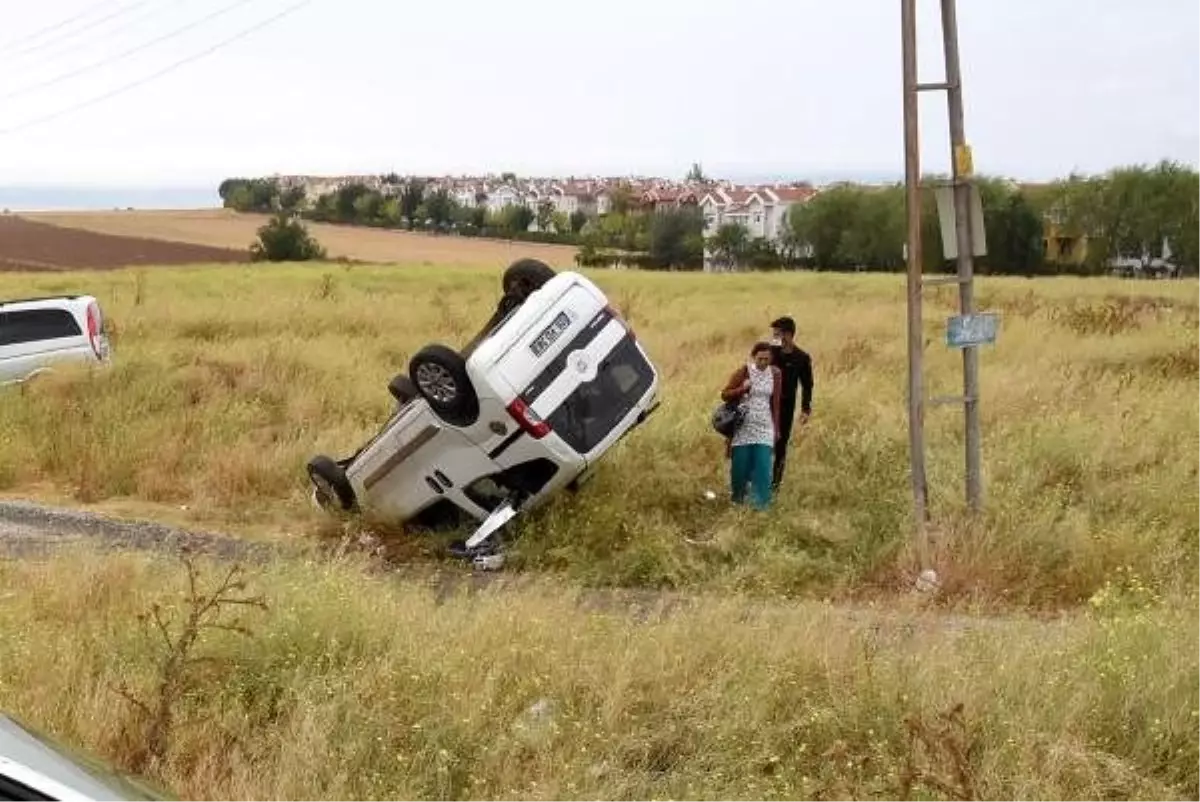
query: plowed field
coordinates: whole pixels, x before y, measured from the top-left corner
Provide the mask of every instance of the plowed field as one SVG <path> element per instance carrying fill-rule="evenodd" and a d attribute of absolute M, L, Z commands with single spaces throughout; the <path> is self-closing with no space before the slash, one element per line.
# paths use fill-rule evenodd
<path fill-rule="evenodd" d="M 316 223 L 306 223 L 310 232 L 326 249 L 331 258 L 343 257 L 364 262 L 439 265 L 468 265 L 495 268 L 522 257 L 539 258 L 558 268 L 573 268 L 576 248 L 569 246 L 517 242 Z M 61 226 L 106 234 L 146 238 L 245 251 L 256 238 L 258 228 L 269 219 L 264 215 L 239 213 L 226 209 L 29 213 L 24 218 Z"/>
<path fill-rule="evenodd" d="M 0 270 L 54 271 L 73 269 L 104 269 L 138 265 L 169 265 L 248 261 L 248 251 L 133 236 L 117 236 L 76 228 L 67 228 L 10 215 L 0 216 Z"/>

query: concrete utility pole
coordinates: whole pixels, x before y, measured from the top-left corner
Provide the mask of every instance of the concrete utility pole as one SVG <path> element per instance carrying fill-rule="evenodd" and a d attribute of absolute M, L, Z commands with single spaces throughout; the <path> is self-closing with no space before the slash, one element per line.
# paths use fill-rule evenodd
<path fill-rule="evenodd" d="M 922 288 L 926 285 L 958 284 L 961 314 L 955 321 L 957 332 L 948 332 L 948 342 L 963 351 L 963 396 L 932 399 L 931 403 L 963 403 L 965 424 L 966 498 L 972 512 L 979 512 L 982 503 L 981 456 L 981 434 L 979 418 L 978 344 L 994 340 L 994 329 L 976 325 L 973 287 L 974 271 L 973 258 L 985 232 L 974 230 L 972 211 L 973 195 L 971 180 L 973 169 L 970 147 L 966 144 L 955 0 L 940 0 L 946 77 L 943 83 L 919 83 L 917 76 L 916 37 L 916 0 L 901 0 L 907 217 L 909 405 L 910 453 L 914 510 L 923 547 L 924 522 L 928 521 L 924 439 L 924 397 L 922 367 Z M 953 248 L 944 241 L 945 251 L 952 251 L 957 263 L 957 275 L 925 277 L 922 272 L 919 127 L 917 98 L 919 92 L 946 90 L 952 163 L 953 215 Z"/>

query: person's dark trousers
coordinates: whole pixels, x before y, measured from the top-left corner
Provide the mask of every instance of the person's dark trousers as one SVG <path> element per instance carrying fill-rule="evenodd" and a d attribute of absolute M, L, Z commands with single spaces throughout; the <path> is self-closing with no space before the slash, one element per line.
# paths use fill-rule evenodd
<path fill-rule="evenodd" d="M 780 417 L 780 436 L 775 443 L 772 479 L 772 490 L 777 491 L 781 483 L 786 464 L 787 452 L 792 429 L 795 409 L 794 402 L 790 405 L 785 401 L 781 404 Z"/>

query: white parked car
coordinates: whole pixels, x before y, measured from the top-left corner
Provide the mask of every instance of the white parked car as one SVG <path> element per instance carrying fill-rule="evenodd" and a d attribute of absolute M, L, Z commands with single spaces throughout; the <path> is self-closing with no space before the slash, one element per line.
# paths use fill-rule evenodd
<path fill-rule="evenodd" d="M 122 774 L 92 756 L 70 749 L 63 744 L 9 716 L 0 714 L 0 800 L 161 800 L 173 798 L 165 791 L 142 779 Z"/>
<path fill-rule="evenodd" d="M 315 504 L 337 511 L 365 511 L 390 520 L 432 525 L 474 519 L 479 525 L 465 545 L 473 551 L 519 512 L 534 508 L 564 488 L 576 489 L 605 454 L 658 407 L 659 375 L 630 327 L 595 284 L 577 272 L 557 273 L 537 260 L 518 260 L 504 273 L 502 298 L 494 315 L 477 337 L 460 352 L 440 344 L 428 345 L 411 358 L 408 375 L 398 375 L 388 386 L 400 405 L 376 436 L 346 460 L 317 456 L 308 463 Z"/>
<path fill-rule="evenodd" d="M 91 295 L 62 295 L 16 300 L 0 300 L 0 385 L 20 382 L 52 369 L 55 364 L 70 363 L 107 364 L 110 359 L 110 344 L 105 329 L 105 319 L 98 301 Z"/>

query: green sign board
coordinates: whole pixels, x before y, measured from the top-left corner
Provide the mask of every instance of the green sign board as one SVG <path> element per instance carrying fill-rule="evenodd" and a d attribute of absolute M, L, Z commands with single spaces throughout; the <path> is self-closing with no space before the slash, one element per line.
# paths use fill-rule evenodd
<path fill-rule="evenodd" d="M 979 313 L 970 315 L 962 315 L 949 318 L 947 322 L 946 341 L 949 348 L 963 348 L 994 343 L 996 339 L 999 321 L 998 315 L 994 313 Z"/>

